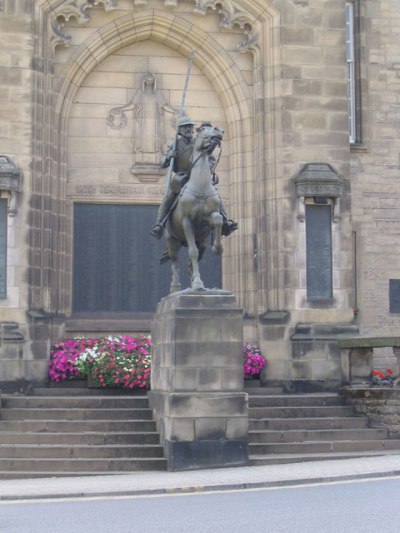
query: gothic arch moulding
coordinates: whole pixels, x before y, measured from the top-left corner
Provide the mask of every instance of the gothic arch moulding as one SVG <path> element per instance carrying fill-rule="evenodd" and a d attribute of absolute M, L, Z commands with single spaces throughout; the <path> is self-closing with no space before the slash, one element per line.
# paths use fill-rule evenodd
<path fill-rule="evenodd" d="M 38 180 L 47 175 L 48 180 L 59 182 L 51 189 L 56 191 L 57 217 L 68 219 L 65 203 L 66 197 L 66 134 L 69 114 L 74 96 L 88 74 L 108 56 L 126 46 L 148 40 L 154 40 L 178 52 L 184 57 L 189 58 L 192 48 L 196 49 L 195 64 L 212 84 L 224 108 L 229 128 L 233 155 L 231 159 L 231 190 L 233 202 L 247 200 L 243 185 L 244 169 L 246 169 L 246 181 L 251 180 L 255 173 L 254 151 L 249 139 L 254 133 L 254 98 L 262 98 L 257 89 L 254 94 L 250 91 L 241 71 L 227 51 L 209 34 L 195 26 L 193 22 L 174 14 L 174 5 L 180 3 L 172 1 L 170 10 L 151 9 L 152 0 L 132 0 L 132 10 L 120 10 L 121 16 L 114 12 L 108 24 L 93 30 L 89 37 L 77 47 L 57 76 L 53 73 L 52 61 L 54 41 L 54 31 L 49 26 L 49 20 L 67 22 L 69 17 L 73 17 L 83 24 L 88 21 L 87 11 L 96 6 L 112 11 L 118 8 L 118 0 L 46 0 L 36 0 L 35 22 L 39 37 L 37 55 L 44 59 L 37 67 L 37 86 L 45 86 L 52 95 L 53 111 L 45 116 L 38 116 L 37 124 L 38 138 L 51 139 L 51 143 L 35 142 L 34 174 Z M 221 26 L 235 24 L 242 28 L 247 40 L 241 43 L 242 51 L 254 51 L 254 62 L 255 82 L 259 87 L 259 77 L 265 57 L 262 46 L 258 48 L 256 31 L 260 31 L 261 41 L 265 41 L 266 32 L 272 31 L 274 14 L 263 0 L 221 1 L 193 0 L 194 8 L 202 10 L 204 16 L 212 9 L 220 14 Z M 67 240 L 60 238 L 51 253 L 60 258 L 51 262 L 60 266 L 57 274 L 53 268 L 54 283 L 58 294 L 55 298 L 53 308 L 66 309 L 68 283 L 62 280 L 68 264 Z M 238 262 L 245 261 L 245 243 L 237 239 L 235 255 Z M 234 290 L 243 294 L 247 284 L 243 279 Z M 44 306 L 40 296 L 43 292 L 41 287 L 36 293 L 38 302 L 35 306 Z M 247 269 L 239 264 L 235 267 L 238 273 Z M 50 135 L 42 135 L 40 129 L 52 131 Z M 45 160 L 51 161 L 51 166 L 45 166 Z M 53 17 L 58 12 L 61 18 Z M 46 94 L 41 101 L 46 102 Z M 264 151 L 260 146 L 259 153 Z M 243 205 L 237 209 L 243 210 Z"/>
<path fill-rule="evenodd" d="M 183 19 L 163 11 L 150 10 L 143 11 L 136 15 L 127 15 L 117 19 L 96 31 L 84 42 L 80 45 L 73 59 L 66 65 L 57 83 L 56 91 L 59 95 L 56 111 L 63 116 L 68 116 L 69 107 L 74 95 L 85 77 L 108 56 L 126 46 L 146 40 L 154 40 L 168 47 L 177 51 L 184 57 L 189 58 L 192 48 L 196 49 L 194 62 L 209 80 L 219 96 L 227 114 L 228 122 L 233 125 L 238 121 L 249 119 L 252 102 L 252 96 L 241 72 L 227 52 L 212 37 Z"/>

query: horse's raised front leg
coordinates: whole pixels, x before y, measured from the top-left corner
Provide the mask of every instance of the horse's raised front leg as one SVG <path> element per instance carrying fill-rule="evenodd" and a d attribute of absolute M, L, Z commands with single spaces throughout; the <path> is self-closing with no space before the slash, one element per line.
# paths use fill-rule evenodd
<path fill-rule="evenodd" d="M 199 271 L 198 262 L 199 253 L 196 245 L 195 240 L 194 234 L 191 222 L 188 217 L 184 217 L 182 221 L 182 225 L 184 230 L 186 241 L 188 245 L 188 252 L 191 263 L 192 269 L 191 288 L 194 290 L 200 290 L 204 289 L 204 284 L 201 279 Z"/>
<path fill-rule="evenodd" d="M 180 247 L 181 247 L 180 243 L 172 239 L 168 239 L 167 242 L 168 253 L 171 263 L 171 267 L 172 275 L 170 287 L 170 293 L 176 292 L 181 290 L 181 285 L 180 280 L 178 259 Z"/>
<path fill-rule="evenodd" d="M 211 223 L 214 228 L 215 232 L 213 245 L 212 250 L 215 255 L 222 255 L 223 251 L 222 243 L 221 243 L 223 219 L 222 215 L 218 212 L 214 212 L 211 216 Z"/>

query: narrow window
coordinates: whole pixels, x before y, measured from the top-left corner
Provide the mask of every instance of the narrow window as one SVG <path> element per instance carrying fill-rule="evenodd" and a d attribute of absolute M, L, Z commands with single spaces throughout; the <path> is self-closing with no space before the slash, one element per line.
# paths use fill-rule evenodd
<path fill-rule="evenodd" d="M 0 199 L 0 298 L 4 300 L 7 296 L 7 199 Z"/>
<path fill-rule="evenodd" d="M 354 6 L 352 2 L 346 2 L 346 42 L 347 64 L 348 103 L 349 136 L 350 143 L 357 143 L 357 128 L 356 105 L 356 81 L 355 48 Z"/>

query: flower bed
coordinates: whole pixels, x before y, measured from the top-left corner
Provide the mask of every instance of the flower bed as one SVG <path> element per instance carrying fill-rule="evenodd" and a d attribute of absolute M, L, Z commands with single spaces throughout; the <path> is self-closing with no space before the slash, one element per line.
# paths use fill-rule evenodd
<path fill-rule="evenodd" d="M 95 386 L 106 388 L 113 387 L 129 389 L 148 389 L 150 385 L 151 359 L 151 341 L 149 337 L 141 337 L 135 338 L 128 336 L 111 337 L 98 339 L 84 338 L 66 339 L 55 344 L 52 349 L 49 364 L 49 380 L 56 382 L 61 382 L 77 376 L 90 376 Z"/>
<path fill-rule="evenodd" d="M 151 338 L 144 336 L 136 338 L 128 336 L 110 336 L 106 338 L 81 338 L 65 339 L 54 344 L 51 350 L 48 374 L 50 380 L 54 382 L 62 382 L 78 377 L 88 377 L 94 386 L 105 388 L 150 389 L 151 357 Z M 259 349 L 255 344 L 245 343 L 243 347 L 243 369 L 244 377 L 257 378 L 266 362 Z"/>

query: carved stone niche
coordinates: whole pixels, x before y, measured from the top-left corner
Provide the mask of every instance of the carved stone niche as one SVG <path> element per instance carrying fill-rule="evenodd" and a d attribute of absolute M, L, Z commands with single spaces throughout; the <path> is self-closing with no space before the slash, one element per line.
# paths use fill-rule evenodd
<path fill-rule="evenodd" d="M 324 204 L 330 203 L 332 206 L 332 218 L 335 223 L 340 218 L 339 213 L 339 200 L 343 193 L 343 179 L 328 163 L 309 163 L 304 165 L 295 178 L 295 192 L 296 196 L 299 200 L 298 207 L 298 220 L 304 221 L 305 217 L 305 210 L 304 206 L 308 199 L 312 199 L 315 204 L 319 203 Z"/>
<path fill-rule="evenodd" d="M 0 197 L 8 197 L 8 212 L 9 216 L 15 216 L 16 212 L 16 203 L 17 193 L 21 191 L 22 177 L 21 171 L 17 168 L 8 156 L 0 154 Z"/>

